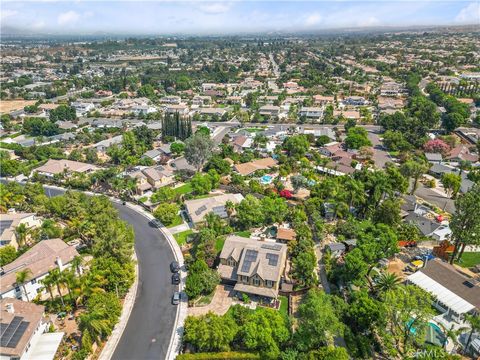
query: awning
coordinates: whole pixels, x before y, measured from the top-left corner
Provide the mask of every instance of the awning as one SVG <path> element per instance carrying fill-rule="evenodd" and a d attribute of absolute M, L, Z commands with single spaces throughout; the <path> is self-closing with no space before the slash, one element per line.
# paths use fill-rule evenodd
<path fill-rule="evenodd" d="M 428 292 L 435 296 L 440 302 L 444 304 L 453 311 L 458 314 L 468 313 L 476 307 L 445 287 L 429 277 L 420 271 L 419 271 L 409 276 L 408 276 L 407 280 Z"/>
<path fill-rule="evenodd" d="M 57 350 L 64 335 L 64 332 L 56 332 L 54 333 L 45 333 L 40 336 L 40 338 L 32 347 L 28 352 L 25 360 L 53 360 Z"/>

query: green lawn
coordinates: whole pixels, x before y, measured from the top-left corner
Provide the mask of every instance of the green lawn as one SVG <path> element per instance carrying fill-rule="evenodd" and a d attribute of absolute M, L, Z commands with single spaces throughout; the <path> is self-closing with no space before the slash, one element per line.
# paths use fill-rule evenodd
<path fill-rule="evenodd" d="M 250 238 L 249 237 L 251 236 L 251 232 L 249 231 L 237 231 L 239 232 L 235 232 L 235 235 L 242 237 Z"/>
<path fill-rule="evenodd" d="M 174 234 L 174 237 L 179 245 L 181 246 L 185 244 L 188 236 L 194 232 L 191 230 L 187 230 L 182 232 Z"/>
<path fill-rule="evenodd" d="M 478 264 L 480 264 L 480 252 L 464 252 L 462 256 L 459 263 L 458 261 L 457 264 L 463 267 L 469 268 L 474 266 Z"/>
<path fill-rule="evenodd" d="M 216 248 L 217 253 L 220 253 L 223 248 L 225 240 L 223 237 L 219 237 L 216 241 L 215 246 L 215 250 Z"/>
<path fill-rule="evenodd" d="M 190 183 L 186 183 L 180 187 L 174 188 L 175 193 L 178 195 L 182 195 L 190 193 L 193 191 Z"/>
<path fill-rule="evenodd" d="M 280 313 L 286 317 L 288 317 L 288 298 L 285 296 L 279 296 L 279 300 L 281 301 L 280 307 L 279 309 Z"/>
<path fill-rule="evenodd" d="M 183 220 L 181 216 L 177 214 L 173 222 L 168 226 L 167 227 L 167 228 L 171 228 L 179 225 L 183 223 Z"/>

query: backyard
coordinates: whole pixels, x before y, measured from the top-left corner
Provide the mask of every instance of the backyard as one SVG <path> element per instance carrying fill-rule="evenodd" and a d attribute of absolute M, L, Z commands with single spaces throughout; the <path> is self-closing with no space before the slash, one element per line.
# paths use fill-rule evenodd
<path fill-rule="evenodd" d="M 457 264 L 463 267 L 469 268 L 480 264 L 480 252 L 464 252 L 460 260 Z"/>

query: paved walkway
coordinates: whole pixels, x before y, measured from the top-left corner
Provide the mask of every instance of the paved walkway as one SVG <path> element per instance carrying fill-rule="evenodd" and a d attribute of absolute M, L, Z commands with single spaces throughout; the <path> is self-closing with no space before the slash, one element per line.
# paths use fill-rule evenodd
<path fill-rule="evenodd" d="M 190 230 L 190 226 L 186 223 L 185 222 L 181 224 L 174 227 L 167 229 L 173 234 L 174 234 L 182 232 L 189 230 Z"/>
<path fill-rule="evenodd" d="M 222 315 L 226 313 L 232 304 L 233 303 L 233 299 L 232 295 L 233 289 L 231 286 L 223 285 L 218 285 L 215 291 L 215 293 L 210 304 L 203 306 L 192 307 L 188 308 L 188 314 L 194 316 L 199 316 L 207 314 L 210 311 L 218 315 Z"/>

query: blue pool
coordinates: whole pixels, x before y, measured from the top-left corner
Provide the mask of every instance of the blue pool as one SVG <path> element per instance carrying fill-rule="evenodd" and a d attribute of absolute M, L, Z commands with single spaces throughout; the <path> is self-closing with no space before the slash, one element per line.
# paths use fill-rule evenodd
<path fill-rule="evenodd" d="M 270 184 L 272 182 L 273 178 L 273 176 L 269 175 L 265 175 L 261 177 L 260 182 L 263 184 Z"/>

